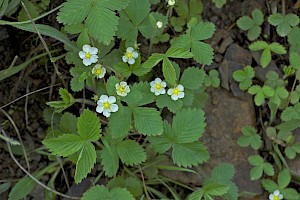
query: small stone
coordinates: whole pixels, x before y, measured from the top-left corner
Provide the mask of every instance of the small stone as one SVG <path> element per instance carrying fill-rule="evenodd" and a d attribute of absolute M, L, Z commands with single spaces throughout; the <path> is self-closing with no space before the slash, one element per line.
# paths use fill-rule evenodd
<path fill-rule="evenodd" d="M 227 49 L 225 54 L 225 58 L 230 61 L 234 61 L 241 64 L 246 65 L 251 65 L 252 61 L 252 56 L 250 52 L 244 48 L 240 47 L 238 44 L 232 43 Z"/>

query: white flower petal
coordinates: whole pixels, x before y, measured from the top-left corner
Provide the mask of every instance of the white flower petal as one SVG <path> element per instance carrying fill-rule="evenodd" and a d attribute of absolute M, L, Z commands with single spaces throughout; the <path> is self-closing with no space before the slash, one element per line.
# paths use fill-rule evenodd
<path fill-rule="evenodd" d="M 164 89 L 161 89 L 160 93 L 163 94 L 167 93 L 165 92 L 167 91 L 163 88 Z"/>
<path fill-rule="evenodd" d="M 162 81 L 164 82 L 161 82 L 162 87 L 166 87 L 166 82 Z"/>
<path fill-rule="evenodd" d="M 96 55 L 92 55 L 90 59 L 91 61 L 91 63 L 96 63 L 98 60 L 98 56 Z"/>
<path fill-rule="evenodd" d="M 98 49 L 95 47 L 91 47 L 90 49 L 90 53 L 95 55 L 96 54 L 98 53 Z"/>
<path fill-rule="evenodd" d="M 168 89 L 167 93 L 168 95 L 172 95 L 173 93 L 173 89 Z"/>
<path fill-rule="evenodd" d="M 179 84 L 177 87 L 179 91 L 184 91 L 184 87 L 183 86 Z"/>
<path fill-rule="evenodd" d="M 138 57 L 138 53 L 136 51 L 132 52 L 132 54 L 133 58 L 137 58 Z"/>
<path fill-rule="evenodd" d="M 83 48 L 82 48 L 84 52 L 89 52 L 91 47 L 92 46 L 85 44 L 87 45 L 83 45 Z"/>
<path fill-rule="evenodd" d="M 111 113 L 109 111 L 105 110 L 104 109 L 103 114 L 105 117 L 110 117 Z"/>
<path fill-rule="evenodd" d="M 127 85 L 127 83 L 123 81 L 119 83 L 121 84 L 120 85 L 124 87 L 128 86 Z"/>
<path fill-rule="evenodd" d="M 180 92 L 179 91 L 178 98 L 184 98 L 185 95 L 184 92 Z"/>
<path fill-rule="evenodd" d="M 155 91 L 154 95 L 155 94 L 157 96 L 159 96 L 161 93 L 159 91 Z"/>
<path fill-rule="evenodd" d="M 135 50 L 131 47 L 129 47 L 125 50 L 128 52 L 133 52 Z"/>
<path fill-rule="evenodd" d="M 161 83 L 163 81 L 159 78 L 156 78 L 155 81 L 157 83 Z"/>
<path fill-rule="evenodd" d="M 79 54 L 78 54 L 81 59 L 84 59 L 85 57 L 85 52 L 84 51 L 80 51 Z"/>
<path fill-rule="evenodd" d="M 129 60 L 128 58 L 128 63 L 131 65 L 135 63 L 135 59 L 131 58 Z"/>
<path fill-rule="evenodd" d="M 96 108 L 96 112 L 101 113 L 103 112 L 103 106 L 97 106 Z"/>
<path fill-rule="evenodd" d="M 176 95 L 171 95 L 171 99 L 175 101 L 178 100 L 178 96 Z"/>
<path fill-rule="evenodd" d="M 150 86 L 152 87 L 155 86 L 156 82 L 155 81 L 151 81 L 153 82 L 150 82 Z"/>
<path fill-rule="evenodd" d="M 122 56 L 123 63 L 124 61 L 126 63 L 128 60 L 126 56 Z"/>
<path fill-rule="evenodd" d="M 278 196 L 280 193 L 280 191 L 278 190 L 276 190 L 272 193 L 276 196 Z"/>
<path fill-rule="evenodd" d="M 279 194 L 279 199 L 283 199 L 283 195 L 281 194 Z"/>
<path fill-rule="evenodd" d="M 115 86 L 116 90 L 117 88 L 117 91 L 120 86 L 120 84 L 118 82 Z"/>
<path fill-rule="evenodd" d="M 110 96 L 108 99 L 108 102 L 111 104 L 116 102 L 116 98 L 114 96 Z"/>
<path fill-rule="evenodd" d="M 86 66 L 88 66 L 92 64 L 91 60 L 89 59 L 85 59 L 87 58 L 83 59 L 83 64 Z"/>
<path fill-rule="evenodd" d="M 101 95 L 99 100 L 103 102 L 109 101 L 108 100 L 108 96 L 106 95 Z"/>
<path fill-rule="evenodd" d="M 269 200 L 273 200 L 274 196 L 275 195 L 271 194 L 269 196 Z"/>
<path fill-rule="evenodd" d="M 111 112 L 117 112 L 118 110 L 118 105 L 116 104 L 112 104 L 111 107 Z"/>

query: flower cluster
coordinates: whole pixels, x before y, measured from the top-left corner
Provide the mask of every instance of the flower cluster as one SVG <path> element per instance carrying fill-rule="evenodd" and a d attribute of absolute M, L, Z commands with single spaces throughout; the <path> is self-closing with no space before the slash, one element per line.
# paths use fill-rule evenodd
<path fill-rule="evenodd" d="M 126 52 L 124 56 L 122 58 L 123 62 L 127 63 L 131 65 L 133 65 L 135 63 L 135 59 L 138 58 L 138 53 L 135 51 L 134 50 L 132 47 L 128 47 L 126 50 Z"/>
<path fill-rule="evenodd" d="M 279 193 L 281 192 L 279 190 L 275 190 L 274 192 L 269 195 L 269 200 L 279 200 L 283 199 L 283 195 Z"/>
<path fill-rule="evenodd" d="M 157 96 L 161 94 L 165 94 L 166 92 L 166 88 L 165 90 L 166 84 L 167 83 L 163 81 L 159 78 L 156 78 L 155 80 L 150 83 L 151 89 L 150 87 L 150 91 L 156 95 Z M 179 99 L 184 98 L 184 88 L 180 83 L 173 88 L 168 89 L 167 94 L 171 96 L 171 99 L 175 101 Z"/>

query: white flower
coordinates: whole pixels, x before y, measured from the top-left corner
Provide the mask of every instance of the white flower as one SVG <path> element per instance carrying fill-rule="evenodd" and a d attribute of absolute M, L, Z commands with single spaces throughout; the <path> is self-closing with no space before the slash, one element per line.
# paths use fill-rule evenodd
<path fill-rule="evenodd" d="M 98 55 L 97 57 L 98 49 L 94 47 L 90 47 L 92 46 L 85 44 L 87 45 L 83 45 L 83 51 L 81 51 L 79 52 L 79 56 L 82 60 L 83 58 L 83 64 L 86 66 L 88 66 L 92 64 L 92 63 L 96 63 L 98 60 Z"/>
<path fill-rule="evenodd" d="M 132 47 L 129 47 L 126 49 L 126 53 L 125 54 L 122 58 L 123 62 L 125 62 L 126 64 L 126 62 L 131 65 L 135 63 L 135 59 L 138 57 L 138 53 L 135 51 L 134 50 Z"/>
<path fill-rule="evenodd" d="M 167 94 L 171 96 L 172 100 L 176 101 L 177 100 L 180 98 L 184 98 L 184 87 L 180 84 L 176 86 L 176 87 L 168 89 Z"/>
<path fill-rule="evenodd" d="M 150 83 L 151 89 L 150 87 L 150 91 L 156 95 L 157 96 L 161 94 L 165 94 L 166 92 L 165 88 L 166 86 L 166 82 L 162 81 L 160 78 L 156 78 L 155 80 Z"/>
<path fill-rule="evenodd" d="M 117 94 L 120 96 L 125 97 L 130 91 L 130 89 L 126 82 L 125 82 L 121 81 L 123 82 L 118 83 L 115 85 Z"/>
<path fill-rule="evenodd" d="M 169 6 L 171 6 L 175 5 L 176 1 L 175 3 L 175 0 L 165 0 L 167 1 Z"/>
<path fill-rule="evenodd" d="M 157 21 L 156 25 L 158 29 L 162 28 L 163 24 L 161 21 Z"/>
<path fill-rule="evenodd" d="M 115 104 L 116 100 L 117 99 L 113 96 L 101 95 L 98 101 L 97 100 L 97 105 L 96 112 L 101 113 L 103 113 L 104 116 L 109 117 L 111 114 L 111 112 L 117 112 L 119 107 L 117 106 L 119 105 Z"/>
<path fill-rule="evenodd" d="M 272 194 L 269 195 L 269 200 L 279 200 L 283 199 L 283 195 L 279 193 L 281 192 L 279 190 L 275 190 Z"/>
<path fill-rule="evenodd" d="M 106 69 L 99 64 L 97 64 L 93 67 L 92 71 L 92 75 L 93 73 L 98 79 L 99 77 L 99 79 L 104 77 L 106 72 Z"/>

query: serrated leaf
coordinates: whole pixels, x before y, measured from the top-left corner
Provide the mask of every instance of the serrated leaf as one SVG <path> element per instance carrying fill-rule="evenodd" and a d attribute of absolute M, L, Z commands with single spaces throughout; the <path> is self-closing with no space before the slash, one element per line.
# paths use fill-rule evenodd
<path fill-rule="evenodd" d="M 216 181 L 221 183 L 230 181 L 233 177 L 235 172 L 234 166 L 232 164 L 226 163 L 222 163 L 213 168 L 213 169 L 211 173 L 211 177 Z"/>
<path fill-rule="evenodd" d="M 110 180 L 107 186 L 110 189 L 118 187 L 125 188 L 135 197 L 138 197 L 142 195 L 143 191 L 143 187 L 140 181 L 136 178 L 131 177 L 124 179 L 125 178 L 121 176 L 117 176 L 116 178 Z"/>
<path fill-rule="evenodd" d="M 113 137 L 120 138 L 126 137 L 131 128 L 132 112 L 130 108 L 126 107 L 122 107 L 122 109 L 120 108 L 118 112 L 117 112 L 109 118 L 108 129 L 109 134 Z"/>
<path fill-rule="evenodd" d="M 101 159 L 101 163 L 103 166 L 104 171 L 106 176 L 111 177 L 115 175 L 116 174 L 119 167 L 119 159 L 118 155 L 117 150 L 114 146 L 104 145 L 104 147 L 102 151 L 101 152 L 101 156 L 100 154 Z"/>
<path fill-rule="evenodd" d="M 173 144 L 172 156 L 173 162 L 179 166 L 188 167 L 196 166 L 199 164 L 201 164 L 209 159 L 209 154 L 206 148 L 202 143 L 198 142 L 192 142 L 194 143 L 177 144 L 179 143 Z"/>
<path fill-rule="evenodd" d="M 243 90 L 247 90 L 252 84 L 252 78 L 254 78 L 255 74 L 255 73 L 252 67 L 251 66 L 247 66 L 243 69 L 245 70 L 238 70 L 233 73 L 233 77 L 236 81 L 240 82 L 239 85 L 239 87 Z"/>
<path fill-rule="evenodd" d="M 274 42 L 270 44 L 269 47 L 271 51 L 277 54 L 286 54 L 286 51 L 284 47 L 280 44 L 276 42 Z"/>
<path fill-rule="evenodd" d="M 134 74 L 138 76 L 142 76 L 146 74 L 151 71 L 152 68 L 156 66 L 159 62 L 163 60 L 164 56 L 163 54 L 153 53 L 148 59 L 148 60 L 144 62 L 141 66 L 142 67 L 136 68 L 133 72 Z"/>
<path fill-rule="evenodd" d="M 250 174 L 251 180 L 256 180 L 262 177 L 263 171 L 263 167 L 262 165 L 260 166 L 256 166 L 251 169 Z"/>
<path fill-rule="evenodd" d="M 214 33 L 216 29 L 214 24 L 211 22 L 201 22 L 196 25 L 197 26 L 192 27 L 191 32 L 191 39 L 194 40 L 205 40 L 213 36 Z"/>
<path fill-rule="evenodd" d="M 255 22 L 251 18 L 247 16 L 242 16 L 244 17 L 240 17 L 237 21 L 237 23 L 236 21 L 238 27 L 242 30 L 246 31 L 252 28 L 255 24 Z"/>
<path fill-rule="evenodd" d="M 254 156 L 250 156 L 248 157 L 248 161 L 251 165 L 255 166 L 259 166 L 263 164 L 264 162 L 263 158 L 261 156 L 257 155 L 252 155 Z"/>
<path fill-rule="evenodd" d="M 91 111 L 87 109 L 86 108 L 80 116 L 77 123 L 77 127 L 79 135 L 86 140 L 91 141 L 96 141 L 100 138 L 101 126 L 100 119 L 98 118 L 96 113 Z"/>
<path fill-rule="evenodd" d="M 179 83 L 183 85 L 185 87 L 183 88 L 194 90 L 194 89 L 198 89 L 200 87 L 204 80 L 205 72 L 201 69 L 193 67 L 188 67 L 190 68 L 185 69 L 182 75 Z"/>
<path fill-rule="evenodd" d="M 300 120 L 300 103 L 295 104 L 294 106 L 290 106 L 285 109 L 282 113 L 281 115 L 281 119 L 284 121 L 290 121 L 296 119 Z"/>
<path fill-rule="evenodd" d="M 73 77 L 71 80 L 70 85 L 71 85 L 71 89 L 75 92 L 81 91 L 84 87 L 84 82 L 79 80 L 80 76 L 84 71 L 84 69 L 80 67 L 72 67 L 70 70 L 70 72 Z"/>
<path fill-rule="evenodd" d="M 173 141 L 177 143 L 188 143 L 196 141 L 201 137 L 205 130 L 206 125 L 205 120 L 204 112 L 202 110 L 190 109 L 182 109 L 181 111 L 176 113 L 175 117 L 173 119 L 172 128 L 174 133 L 174 139 Z"/>
<path fill-rule="evenodd" d="M 247 125 L 242 128 L 243 135 L 237 140 L 238 145 L 243 146 L 241 147 L 246 147 L 250 145 L 251 145 L 252 148 L 256 150 L 260 148 L 262 142 L 261 140 L 261 136 L 256 133 L 256 129 L 248 125 Z"/>
<path fill-rule="evenodd" d="M 281 192 L 284 196 L 285 199 L 290 200 L 294 200 L 299 199 L 299 194 L 295 189 L 291 188 L 286 188 L 282 190 L 281 191 Z"/>
<path fill-rule="evenodd" d="M 222 8 L 223 6 L 226 2 L 226 0 L 211 0 L 216 4 L 214 5 L 218 8 Z"/>
<path fill-rule="evenodd" d="M 156 104 L 158 108 L 162 108 L 167 107 L 171 112 L 175 113 L 181 109 L 183 105 L 183 104 L 182 100 L 178 99 L 180 100 L 175 101 L 171 99 L 169 95 L 165 94 L 163 95 L 159 95 L 156 100 Z"/>
<path fill-rule="evenodd" d="M 148 0 L 131 0 L 131 1 L 127 8 L 126 7 L 126 12 L 129 18 L 132 22 L 135 25 L 133 26 L 138 26 L 148 15 L 150 11 L 150 4 Z"/>
<path fill-rule="evenodd" d="M 283 169 L 280 173 L 279 171 L 278 180 L 278 185 L 280 189 L 282 189 L 286 188 L 289 184 L 291 180 L 291 175 L 288 169 Z"/>
<path fill-rule="evenodd" d="M 134 166 L 133 165 L 141 164 L 143 162 L 145 162 L 147 156 L 146 153 L 142 147 L 136 142 L 132 140 L 124 140 L 117 144 L 117 151 L 119 156 L 123 164 Z"/>
<path fill-rule="evenodd" d="M 267 49 L 263 50 L 260 60 L 260 65 L 261 63 L 262 68 L 266 68 L 269 64 L 270 63 L 272 58 L 271 57 L 271 52 L 269 48 L 265 48 Z"/>
<path fill-rule="evenodd" d="M 267 43 L 264 41 L 257 41 L 253 43 L 249 46 L 249 49 L 252 51 L 256 51 L 263 50 L 267 48 L 268 48 L 268 43 Z"/>
<path fill-rule="evenodd" d="M 279 189 L 277 184 L 272 180 L 268 179 L 263 179 L 261 182 L 263 186 L 269 193 L 273 193 L 275 190 Z"/>
<path fill-rule="evenodd" d="M 264 172 L 269 176 L 273 176 L 275 172 L 273 167 L 270 163 L 266 162 L 264 164 Z"/>
<path fill-rule="evenodd" d="M 264 16 L 261 10 L 257 9 L 255 9 L 251 12 L 253 13 L 251 14 L 254 21 L 255 21 L 256 25 L 261 25 L 264 21 Z"/>
<path fill-rule="evenodd" d="M 171 84 L 171 85 L 175 85 L 176 81 L 177 81 L 176 74 L 175 70 L 172 64 L 168 58 L 164 58 L 163 61 L 163 69 L 162 67 L 163 74 L 167 82 Z"/>
<path fill-rule="evenodd" d="M 52 138 L 44 140 L 43 143 L 52 153 L 52 154 L 61 156 L 66 157 L 70 155 L 75 153 L 81 149 L 82 149 L 82 139 L 79 135 L 71 134 L 64 134 L 56 138 Z"/>
<path fill-rule="evenodd" d="M 296 52 L 291 52 L 289 56 L 290 65 L 296 70 L 298 70 L 300 67 L 300 55 Z"/>
<path fill-rule="evenodd" d="M 133 109 L 134 121 L 135 127 L 141 134 L 150 135 L 159 135 L 163 133 L 163 126 L 162 119 L 159 112 L 154 108 L 138 107 L 134 108 Z"/>
<path fill-rule="evenodd" d="M 83 179 L 87 177 L 87 174 L 91 172 L 91 170 L 96 162 L 96 152 L 95 148 L 92 143 L 88 142 L 86 143 L 84 143 L 82 149 L 79 154 L 78 159 L 76 163 L 75 178 L 75 183 L 79 184 L 82 180 Z"/>
<path fill-rule="evenodd" d="M 74 115 L 68 112 L 66 112 L 61 116 L 60 123 L 60 130 L 65 133 L 71 133 L 76 134 L 77 132 L 77 117 Z"/>
<path fill-rule="evenodd" d="M 261 27 L 257 26 L 255 26 L 251 28 L 247 33 L 247 38 L 251 41 L 253 41 L 257 39 L 260 35 L 262 30 Z"/>
<path fill-rule="evenodd" d="M 130 192 L 124 188 L 119 188 L 119 187 L 111 189 L 110 191 L 102 185 L 97 185 L 91 188 L 83 194 L 82 200 L 114 200 L 118 199 L 127 200 L 134 200 L 134 198 Z"/>
<path fill-rule="evenodd" d="M 213 60 L 213 54 L 214 56 L 213 47 L 212 49 L 211 45 L 201 42 L 197 41 L 193 41 L 191 45 L 191 50 L 194 55 L 194 58 L 198 63 L 203 64 L 209 65 L 212 64 Z"/>
<path fill-rule="evenodd" d="M 204 83 L 205 87 L 209 87 L 211 86 L 216 88 L 220 86 L 220 81 L 219 74 L 217 70 L 213 69 L 214 70 L 210 70 L 208 76 L 207 74 L 204 78 Z"/>
<path fill-rule="evenodd" d="M 284 15 L 280 13 L 276 13 L 269 16 L 268 20 L 271 25 L 276 26 L 276 30 L 278 34 L 282 37 L 286 36 L 291 30 L 291 27 L 296 26 L 299 24 L 299 18 L 298 16 L 294 14 L 290 14 Z"/>
<path fill-rule="evenodd" d="M 147 82 L 140 82 L 132 85 L 131 90 L 129 94 L 126 94 L 128 95 L 124 97 L 123 96 L 121 100 L 126 102 L 127 103 L 129 107 L 133 107 L 142 106 L 148 104 L 149 104 L 155 101 L 155 97 L 156 97 L 150 90 L 150 84 Z"/>
<path fill-rule="evenodd" d="M 193 54 L 187 50 L 182 48 L 174 47 L 171 46 L 167 51 L 165 54 L 165 56 L 172 58 L 189 58 L 193 57 Z"/>

